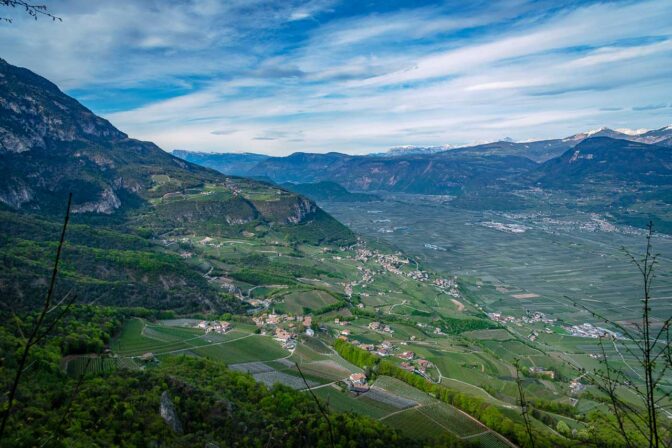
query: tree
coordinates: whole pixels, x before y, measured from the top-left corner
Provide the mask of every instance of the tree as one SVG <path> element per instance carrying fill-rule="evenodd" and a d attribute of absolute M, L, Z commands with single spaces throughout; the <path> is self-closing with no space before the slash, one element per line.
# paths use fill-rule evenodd
<path fill-rule="evenodd" d="M 567 436 L 571 435 L 571 429 L 568 424 L 565 421 L 561 420 L 557 423 L 556 428 L 556 430 L 561 434 Z"/>
<path fill-rule="evenodd" d="M 36 20 L 40 17 L 44 17 L 49 18 L 54 21 L 62 22 L 62 19 L 50 13 L 46 5 L 36 4 L 23 0 L 0 0 L 0 7 L 2 6 L 10 8 L 15 8 L 22 9 L 31 17 Z M 0 17 L 0 21 L 12 23 L 12 19 L 7 17 Z"/>
<path fill-rule="evenodd" d="M 68 199 L 66 212 L 49 284 L 48 290 L 40 313 L 33 325 L 31 330 L 25 341 L 14 378 L 8 391 L 5 411 L 0 422 L 0 441 L 2 439 L 13 409 L 14 402 L 22 374 L 24 373 L 30 350 L 51 333 L 56 324 L 62 319 L 69 310 L 77 297 L 68 293 L 64 298 L 54 305 L 52 300 L 56 283 L 61 255 L 65 240 L 65 235 L 69 221 L 72 199 L 72 193 L 70 193 Z M 59 310 L 54 317 L 50 318 L 48 315 L 55 310 Z"/>

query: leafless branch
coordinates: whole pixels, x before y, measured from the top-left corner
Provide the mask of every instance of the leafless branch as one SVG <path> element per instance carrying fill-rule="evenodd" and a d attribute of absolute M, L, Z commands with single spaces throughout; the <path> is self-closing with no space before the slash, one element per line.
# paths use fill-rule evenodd
<path fill-rule="evenodd" d="M 41 312 L 33 326 L 30 335 L 26 341 L 19 362 L 14 379 L 10 387 L 7 402 L 7 407 L 3 415 L 0 425 L 0 440 L 2 440 L 6 427 L 8 421 L 12 411 L 16 394 L 30 351 L 36 340 L 41 339 L 44 335 L 38 336 L 41 330 L 47 313 L 50 308 L 57 278 L 59 264 L 65 240 L 65 235 L 69 221 L 72 199 L 72 192 L 68 197 L 67 207 L 63 225 L 58 245 L 48 290 Z M 0 0 L 5 3 L 8 0 Z"/>
<path fill-rule="evenodd" d="M 46 17 L 54 21 L 62 22 L 62 18 L 56 16 L 50 13 L 46 5 L 42 4 L 36 4 L 23 0 L 0 0 L 0 6 L 5 6 L 5 7 L 22 9 L 31 17 L 36 21 L 40 17 Z M 0 17 L 0 20 L 8 23 L 12 23 L 12 19 L 7 17 Z"/>
<path fill-rule="evenodd" d="M 314 393 L 309 385 L 298 364 L 299 363 L 294 363 L 306 387 L 316 404 L 320 412 L 323 416 L 328 426 L 330 438 L 330 443 L 332 448 L 336 447 L 335 446 L 335 441 L 334 434 L 332 426 L 331 421 L 328 414 Z"/>

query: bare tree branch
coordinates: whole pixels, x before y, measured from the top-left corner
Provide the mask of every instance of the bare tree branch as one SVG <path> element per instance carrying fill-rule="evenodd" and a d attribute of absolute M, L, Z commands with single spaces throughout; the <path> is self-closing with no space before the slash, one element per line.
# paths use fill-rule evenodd
<path fill-rule="evenodd" d="M 11 414 L 16 394 L 30 351 L 36 340 L 42 339 L 43 335 L 38 337 L 46 315 L 50 308 L 56 282 L 61 255 L 65 240 L 65 234 L 69 222 L 72 199 L 72 193 L 69 193 L 67 207 L 64 222 L 60 236 L 49 286 L 47 294 L 45 298 L 42 310 L 37 320 L 34 324 L 30 335 L 25 344 L 16 372 L 15 376 L 10 388 L 7 403 L 7 407 L 2 418 L 0 425 L 0 440 L 2 440 L 6 427 L 8 421 Z M 3 2 L 7 0 L 0 0 Z"/>
<path fill-rule="evenodd" d="M 334 434 L 332 426 L 331 421 L 328 414 L 314 393 L 309 385 L 298 364 L 299 363 L 294 363 L 306 387 L 316 404 L 320 412 L 323 416 L 327 423 L 329 431 L 331 448 L 335 448 L 335 441 Z"/>
<path fill-rule="evenodd" d="M 50 13 L 46 5 L 42 4 L 36 4 L 23 0 L 0 0 L 0 7 L 3 6 L 13 8 L 23 9 L 29 16 L 36 20 L 40 17 L 45 17 L 49 18 L 53 21 L 57 21 L 62 22 L 62 18 L 56 16 Z M 0 17 L 0 22 L 12 23 L 12 19 L 7 17 Z"/>

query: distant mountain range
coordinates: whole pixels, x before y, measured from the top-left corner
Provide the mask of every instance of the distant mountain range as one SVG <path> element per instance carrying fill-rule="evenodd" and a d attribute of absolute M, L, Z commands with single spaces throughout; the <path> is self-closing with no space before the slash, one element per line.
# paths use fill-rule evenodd
<path fill-rule="evenodd" d="M 466 188 L 494 183 L 504 178 L 517 181 L 536 178 L 531 172 L 545 170 L 544 164 L 553 166 L 573 157 L 575 147 L 584 153 L 592 147 L 611 148 L 605 153 L 585 155 L 601 162 L 584 172 L 576 171 L 577 163 L 564 167 L 567 176 L 576 184 L 581 173 L 586 176 L 592 171 L 601 173 L 601 179 L 606 180 L 610 172 L 614 180 L 622 178 L 623 173 L 644 169 L 641 163 L 636 163 L 639 155 L 646 155 L 648 163 L 655 165 L 648 157 L 659 158 L 662 166 L 666 166 L 665 155 L 671 152 L 672 126 L 651 131 L 616 131 L 605 128 L 577 134 L 566 138 L 522 143 L 503 141 L 467 147 L 448 149 L 407 147 L 385 154 L 355 156 L 338 153 L 317 154 L 311 153 L 297 153 L 284 157 L 272 157 L 255 154 L 210 154 L 175 151 L 173 154 L 229 174 L 268 179 L 277 183 L 312 183 L 324 181 L 337 182 L 351 191 L 384 191 L 429 194 L 455 194 Z M 637 181 L 660 183 L 664 180 L 655 180 L 646 173 L 658 172 L 646 169 L 637 177 Z M 551 182 L 539 173 L 538 178 L 550 186 L 561 187 L 561 182 Z M 555 171 L 554 176 L 561 178 L 560 173 Z M 648 152 L 647 147 L 659 148 Z"/>
<path fill-rule="evenodd" d="M 322 201 L 339 202 L 368 202 L 382 200 L 379 196 L 373 194 L 363 193 L 353 193 L 349 191 L 336 182 L 325 181 L 314 183 L 306 183 L 302 184 L 288 183 L 280 184 L 283 188 L 305 196 L 318 202 Z"/>
<path fill-rule="evenodd" d="M 459 207 L 507 210 L 540 206 L 525 190 L 541 188 L 549 195 L 562 192 L 565 196 L 558 201 L 579 201 L 586 211 L 607 212 L 619 221 L 640 227 L 651 219 L 667 232 L 672 232 L 672 214 L 667 212 L 672 201 L 672 128 L 668 126 L 657 130 L 617 131 L 605 128 L 577 134 L 563 139 L 523 142 L 504 141 L 439 151 L 410 149 L 393 153 L 355 156 L 338 153 L 317 154 L 297 153 L 284 157 L 242 155 L 246 166 L 235 174 L 263 179 L 283 185 L 289 183 L 302 184 L 337 183 L 351 192 L 384 192 L 454 196 L 454 204 Z M 213 167 L 218 166 L 219 160 L 229 160 L 230 155 L 211 154 L 206 157 L 199 154 L 203 165 Z M 241 167 L 240 160 L 236 160 L 236 167 Z"/>
<path fill-rule="evenodd" d="M 365 156 L 375 158 L 386 157 L 390 158 L 429 155 L 446 152 L 454 154 L 485 155 L 511 155 L 525 157 L 536 162 L 544 162 L 560 155 L 584 140 L 597 137 L 607 137 L 615 139 L 631 141 L 668 147 L 672 147 L 672 124 L 655 130 L 638 129 L 640 130 L 623 129 L 613 130 L 605 127 L 575 134 L 566 138 L 516 142 L 509 138 L 498 141 L 474 145 L 464 146 L 441 145 L 433 146 L 417 146 L 411 145 L 394 147 L 383 153 L 375 153 Z M 217 153 L 197 152 L 175 149 L 172 154 L 185 160 L 215 169 L 226 174 L 242 176 L 256 175 L 255 170 L 256 165 L 270 158 L 268 155 L 248 153 Z"/>
<path fill-rule="evenodd" d="M 233 153 L 217 154 L 201 152 L 192 152 L 184 150 L 173 150 L 172 155 L 193 163 L 211 168 L 228 175 L 237 176 L 244 176 L 250 172 L 257 164 L 269 158 L 269 156 L 259 154 L 247 153 Z"/>

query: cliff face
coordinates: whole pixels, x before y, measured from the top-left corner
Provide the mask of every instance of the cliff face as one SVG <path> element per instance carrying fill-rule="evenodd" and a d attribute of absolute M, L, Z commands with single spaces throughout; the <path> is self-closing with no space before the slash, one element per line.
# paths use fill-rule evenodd
<path fill-rule="evenodd" d="M 26 69 L 15 67 L 0 59 L 0 127 L 0 153 L 6 152 L 19 153 L 28 151 L 56 149 L 60 144 L 78 141 L 88 142 L 117 141 L 126 139 L 127 135 L 113 127 L 108 121 L 97 116 L 73 99 L 62 93 L 57 86 Z"/>
<path fill-rule="evenodd" d="M 67 193 L 72 191 L 74 196 L 73 212 L 109 214 L 120 208 L 140 203 L 150 195 L 147 191 L 153 187 L 152 175 L 161 174 L 168 175 L 180 181 L 183 186 L 193 186 L 222 177 L 209 170 L 188 163 L 169 155 L 153 144 L 132 139 L 61 91 L 52 83 L 26 69 L 13 66 L 0 59 L 0 202 L 10 207 L 46 212 L 61 208 Z"/>
<path fill-rule="evenodd" d="M 164 391 L 161 396 L 160 401 L 160 414 L 163 419 L 173 432 L 180 434 L 183 432 L 183 429 L 181 421 L 178 416 L 173 403 L 168 393 L 168 391 Z"/>
<path fill-rule="evenodd" d="M 178 195 L 211 184 L 229 185 L 231 181 L 224 175 L 170 155 L 152 143 L 132 139 L 104 119 L 97 116 L 74 99 L 61 92 L 56 85 L 26 69 L 13 66 L 0 59 L 0 202 L 10 208 L 45 213 L 61 212 L 68 192 L 73 192 L 73 214 L 109 214 L 149 206 L 147 202 L 173 194 Z M 258 220 L 290 225 L 306 222 L 317 208 L 310 200 L 285 192 L 280 199 L 272 196 L 273 186 L 246 180 L 247 187 L 260 191 L 269 190 L 268 199 L 244 200 L 240 197 L 215 198 L 196 202 L 176 202 L 160 209 L 166 219 L 185 224 L 202 219 L 217 220 L 223 225 L 242 225 Z"/>

